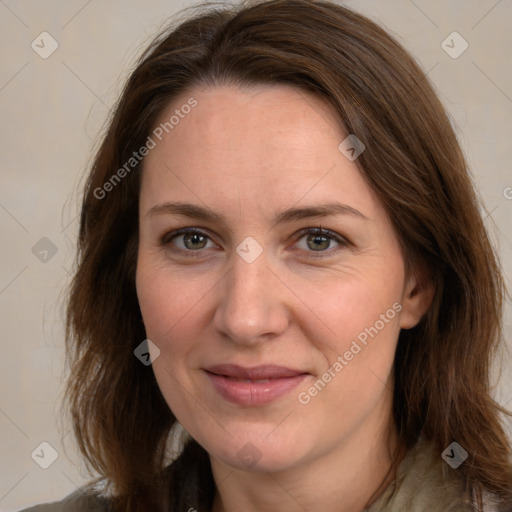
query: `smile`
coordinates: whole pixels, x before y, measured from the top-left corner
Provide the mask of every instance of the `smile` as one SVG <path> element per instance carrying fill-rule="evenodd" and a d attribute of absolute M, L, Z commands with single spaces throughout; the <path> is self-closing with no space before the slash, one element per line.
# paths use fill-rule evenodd
<path fill-rule="evenodd" d="M 255 406 L 264 405 L 286 395 L 303 381 L 310 373 L 273 365 L 269 365 L 247 368 L 234 365 L 218 365 L 205 369 L 205 372 L 217 393 L 225 399 L 238 405 L 245 406 Z"/>

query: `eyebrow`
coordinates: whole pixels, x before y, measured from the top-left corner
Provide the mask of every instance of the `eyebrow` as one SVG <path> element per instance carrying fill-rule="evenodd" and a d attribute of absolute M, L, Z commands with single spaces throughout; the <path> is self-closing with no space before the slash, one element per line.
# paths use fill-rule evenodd
<path fill-rule="evenodd" d="M 350 206 L 339 203 L 328 203 L 320 205 L 290 208 L 277 213 L 273 220 L 274 226 L 281 223 L 287 223 L 308 218 L 323 217 L 334 215 L 349 215 L 366 221 L 370 220 L 365 215 L 358 210 Z M 167 202 L 154 205 L 146 212 L 146 217 L 152 217 L 158 215 L 180 215 L 195 219 L 203 220 L 226 225 L 225 217 L 208 208 L 209 207 L 180 202 Z"/>

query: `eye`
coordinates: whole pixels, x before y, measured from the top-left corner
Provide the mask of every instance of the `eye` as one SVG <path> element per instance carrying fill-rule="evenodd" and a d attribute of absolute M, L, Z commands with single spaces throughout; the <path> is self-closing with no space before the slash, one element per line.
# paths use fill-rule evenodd
<path fill-rule="evenodd" d="M 329 230 L 322 229 L 321 226 L 317 228 L 307 228 L 299 232 L 296 245 L 299 246 L 299 249 L 308 253 L 305 257 L 320 258 L 330 256 L 339 250 L 349 245 L 349 242 L 341 236 Z M 333 243 L 338 244 L 334 247 L 332 247 Z M 301 244 L 301 240 L 306 243 Z"/>
<path fill-rule="evenodd" d="M 179 251 L 194 252 L 200 252 L 200 250 L 205 249 L 212 248 L 212 246 L 208 246 L 209 242 L 215 246 L 208 235 L 201 231 L 194 228 L 183 228 L 163 236 L 161 243 L 163 246 L 174 245 Z"/>

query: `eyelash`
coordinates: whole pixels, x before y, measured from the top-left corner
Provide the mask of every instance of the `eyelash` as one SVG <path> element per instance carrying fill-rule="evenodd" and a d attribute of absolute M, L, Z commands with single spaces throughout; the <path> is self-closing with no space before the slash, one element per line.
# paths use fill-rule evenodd
<path fill-rule="evenodd" d="M 324 251 L 305 251 L 309 254 L 305 258 L 316 259 L 320 259 L 330 257 L 335 253 L 349 245 L 348 240 L 334 232 L 324 228 L 320 227 L 301 229 L 295 236 L 295 243 L 307 235 L 311 234 L 324 236 L 329 239 L 334 240 L 340 245 L 333 249 L 328 249 Z M 161 239 L 160 244 L 165 247 L 170 245 L 172 240 L 182 235 L 188 234 L 201 236 L 211 240 L 211 237 L 202 231 L 196 228 L 181 228 L 181 229 L 165 234 Z M 196 251 L 177 248 L 176 251 L 190 253 L 186 256 L 193 257 L 202 257 L 200 249 Z"/>

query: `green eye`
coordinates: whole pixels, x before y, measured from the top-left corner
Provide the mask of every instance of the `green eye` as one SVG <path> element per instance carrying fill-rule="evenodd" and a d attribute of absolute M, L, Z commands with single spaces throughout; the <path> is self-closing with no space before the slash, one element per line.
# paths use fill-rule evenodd
<path fill-rule="evenodd" d="M 327 230 L 320 228 L 307 228 L 299 233 L 298 238 L 296 242 L 302 252 L 309 253 L 306 257 L 317 258 L 328 257 L 340 249 L 349 245 L 348 241 L 339 235 L 329 230 Z M 305 246 L 300 247 L 300 242 L 305 239 Z M 331 247 L 333 242 L 337 245 L 335 247 Z"/>
<path fill-rule="evenodd" d="M 205 247 L 207 242 L 207 238 L 201 234 L 197 233 L 187 233 L 182 235 L 183 237 L 183 242 L 184 246 L 188 249 L 193 250 L 201 249 Z"/>
<path fill-rule="evenodd" d="M 307 242 L 308 247 L 315 251 L 322 251 L 329 248 L 331 244 L 332 239 L 324 235 L 314 234 L 308 234 L 306 240 L 306 244 Z"/>
<path fill-rule="evenodd" d="M 213 244 L 209 236 L 203 232 L 194 228 L 184 228 L 168 234 L 163 237 L 160 244 L 164 246 L 174 245 L 178 251 L 187 252 L 201 252 L 202 249 L 209 248 L 208 245 L 209 240 Z"/>

